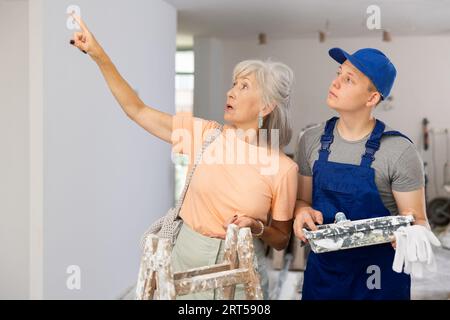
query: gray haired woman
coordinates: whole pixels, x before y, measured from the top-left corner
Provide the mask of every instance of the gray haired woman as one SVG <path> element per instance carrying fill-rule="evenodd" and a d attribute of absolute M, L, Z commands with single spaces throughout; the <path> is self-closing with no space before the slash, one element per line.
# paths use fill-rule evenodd
<path fill-rule="evenodd" d="M 92 58 L 97 64 L 114 96 L 129 118 L 155 136 L 173 145 L 175 151 L 188 155 L 191 167 L 202 143 L 212 131 L 222 128 L 220 133 L 204 152 L 202 160 L 196 168 L 179 214 L 184 222 L 172 252 L 172 261 L 174 272 L 219 263 L 223 256 L 223 248 L 227 225 L 233 223 L 241 227 L 249 227 L 254 235 L 254 245 L 264 298 L 268 299 L 268 278 L 265 263 L 265 245 L 281 250 L 288 245 L 292 228 L 293 213 L 296 200 L 298 167 L 281 149 L 289 143 L 292 134 L 289 119 L 290 96 L 293 79 L 293 74 L 290 68 L 279 62 L 253 60 L 243 61 L 236 66 L 233 73 L 233 85 L 227 93 L 224 109 L 224 119 L 226 123 L 223 127 L 217 122 L 196 118 L 189 114 L 168 115 L 144 104 L 129 85 L 121 76 L 108 56 L 79 17 L 75 16 L 83 31 L 75 33 L 71 43 Z M 212 290 L 179 297 L 185 299 L 216 299 L 216 293 Z M 238 286 L 235 295 L 236 300 L 244 297 L 242 286 Z"/>

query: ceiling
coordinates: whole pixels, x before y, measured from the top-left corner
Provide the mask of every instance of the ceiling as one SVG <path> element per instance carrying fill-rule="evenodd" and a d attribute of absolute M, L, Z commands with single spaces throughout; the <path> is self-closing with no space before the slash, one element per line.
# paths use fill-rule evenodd
<path fill-rule="evenodd" d="M 317 36 L 319 30 L 327 33 L 329 37 L 379 36 L 381 30 L 368 30 L 366 23 L 371 14 L 366 12 L 369 6 L 375 4 L 380 8 L 381 28 L 390 32 L 394 38 L 397 35 L 424 35 L 450 33 L 450 0 L 276 0 L 225 0 L 221 1 L 213 0 L 164 0 L 178 9 L 178 32 L 180 37 L 186 40 L 193 36 L 207 36 L 227 38 L 238 38 L 253 37 L 262 32 L 273 38 L 310 37 Z"/>

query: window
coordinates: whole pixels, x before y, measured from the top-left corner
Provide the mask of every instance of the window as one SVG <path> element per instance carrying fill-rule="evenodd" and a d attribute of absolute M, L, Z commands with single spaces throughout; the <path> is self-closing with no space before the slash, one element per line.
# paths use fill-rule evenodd
<path fill-rule="evenodd" d="M 176 77 L 175 82 L 176 94 L 176 112 L 193 112 L 193 104 L 194 82 L 194 55 L 193 51 L 177 51 L 176 56 Z"/>
<path fill-rule="evenodd" d="M 194 77 L 194 52 L 191 50 L 176 51 L 176 65 L 175 88 L 176 92 L 175 99 L 176 112 L 193 112 Z M 184 186 L 188 167 L 188 159 L 185 155 L 177 154 L 173 156 L 175 166 L 175 201 L 178 201 Z"/>

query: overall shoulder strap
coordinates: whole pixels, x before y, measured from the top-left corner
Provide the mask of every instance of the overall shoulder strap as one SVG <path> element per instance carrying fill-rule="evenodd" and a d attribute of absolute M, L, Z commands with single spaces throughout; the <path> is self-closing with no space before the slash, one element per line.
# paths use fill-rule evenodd
<path fill-rule="evenodd" d="M 370 167 L 372 163 L 375 159 L 375 153 L 379 150 L 382 138 L 386 136 L 399 136 L 404 138 L 413 143 L 412 140 L 405 135 L 397 131 L 385 131 L 385 125 L 381 120 L 376 120 L 377 122 L 375 127 L 369 139 L 366 144 L 366 149 L 361 161 L 361 166 Z"/>
<path fill-rule="evenodd" d="M 363 155 L 362 154 L 361 164 L 359 165 L 366 167 L 370 167 L 375 158 L 374 156 L 377 151 L 379 150 L 380 146 L 380 142 L 383 135 L 383 133 L 385 129 L 385 124 L 381 121 L 377 119 L 375 127 L 372 132 L 368 140 L 365 145 L 365 151 Z"/>
<path fill-rule="evenodd" d="M 398 131 L 387 131 L 383 133 L 383 136 L 400 136 L 406 139 L 412 143 L 413 144 L 414 144 L 412 140 L 410 138 L 403 134 Z"/>
<path fill-rule="evenodd" d="M 320 139 L 321 145 L 319 152 L 319 161 L 324 162 L 328 161 L 328 159 L 330 151 L 330 147 L 333 142 L 334 138 L 333 132 L 337 121 L 340 118 L 336 117 L 333 117 L 327 121 L 325 127 L 324 132 Z"/>

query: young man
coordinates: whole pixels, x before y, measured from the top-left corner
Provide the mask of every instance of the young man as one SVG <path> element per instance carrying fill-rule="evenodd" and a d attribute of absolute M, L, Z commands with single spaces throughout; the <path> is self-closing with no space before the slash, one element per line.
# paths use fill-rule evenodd
<path fill-rule="evenodd" d="M 330 56 L 340 64 L 337 74 L 330 87 L 327 99 L 328 106 L 339 114 L 339 118 L 332 118 L 327 123 L 307 130 L 300 140 L 297 151 L 297 157 L 300 170 L 297 206 L 295 210 L 294 232 L 300 240 L 307 241 L 301 228 L 317 229 L 315 224 L 333 223 L 337 212 L 344 212 L 348 220 L 355 220 L 401 214 L 414 214 L 416 224 L 428 225 L 425 212 L 424 175 L 422 161 L 412 142 L 405 135 L 393 130 L 374 118 L 372 112 L 380 101 L 388 97 L 396 76 L 396 68 L 380 50 L 369 48 L 361 49 L 351 55 L 338 47 L 329 51 Z M 403 273 L 397 273 L 392 270 L 395 251 L 392 243 L 318 254 L 310 253 L 304 277 L 303 299 L 410 299 L 410 276 Z M 379 270 L 380 286 L 369 286 L 367 280 L 374 274 L 370 270 Z"/>

